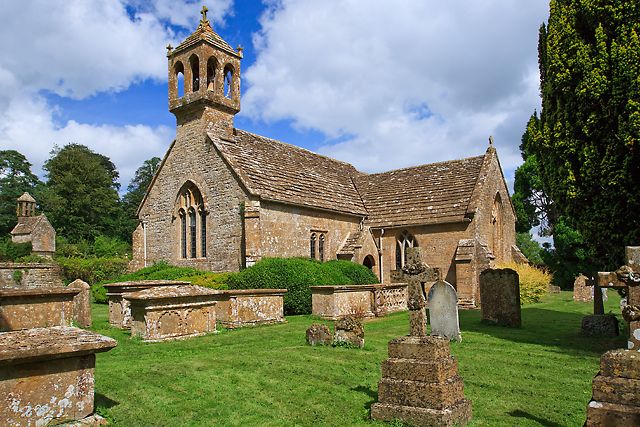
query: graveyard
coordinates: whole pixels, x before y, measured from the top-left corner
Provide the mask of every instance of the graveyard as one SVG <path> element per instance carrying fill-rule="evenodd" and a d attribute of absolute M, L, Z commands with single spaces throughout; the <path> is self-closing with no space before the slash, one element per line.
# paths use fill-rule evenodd
<path fill-rule="evenodd" d="M 370 419 L 370 408 L 376 402 L 381 362 L 387 358 L 387 342 L 408 333 L 408 315 L 406 311 L 364 321 L 365 348 L 310 346 L 305 342 L 305 331 L 313 322 L 334 323 L 314 316 L 287 316 L 285 324 L 231 329 L 219 328 L 217 333 L 182 341 L 147 343 L 130 337 L 129 332 L 109 326 L 107 306 L 94 304 L 93 331 L 118 340 L 118 347 L 97 355 L 96 380 L 96 412 L 115 425 L 201 425 L 205 423 L 227 425 L 390 425 Z M 573 302 L 571 292 L 547 295 L 542 303 L 523 305 L 521 329 L 482 324 L 480 311 L 459 311 L 462 342 L 451 342 L 451 352 L 458 360 L 458 371 L 464 382 L 465 397 L 473 401 L 473 418 L 468 425 L 579 426 L 585 422 L 587 404 L 591 397 L 591 383 L 599 368 L 599 358 L 606 350 L 624 347 L 628 331 L 621 325 L 620 336 L 614 338 L 584 337 L 580 330 L 581 318 L 594 310 L 591 302 Z M 619 314 L 619 296 L 611 292 L 604 311 Z"/>

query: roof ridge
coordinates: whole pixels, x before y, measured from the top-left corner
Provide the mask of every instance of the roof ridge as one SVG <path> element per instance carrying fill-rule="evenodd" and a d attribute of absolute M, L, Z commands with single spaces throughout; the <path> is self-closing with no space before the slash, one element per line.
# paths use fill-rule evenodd
<path fill-rule="evenodd" d="M 382 172 L 372 173 L 368 173 L 360 172 L 367 176 L 375 176 L 389 173 L 396 172 L 404 171 L 429 166 L 434 166 L 449 163 L 454 163 L 483 158 L 485 157 L 486 153 L 481 155 L 456 159 L 442 161 L 430 163 L 426 163 L 418 165 L 395 169 L 390 170 Z"/>

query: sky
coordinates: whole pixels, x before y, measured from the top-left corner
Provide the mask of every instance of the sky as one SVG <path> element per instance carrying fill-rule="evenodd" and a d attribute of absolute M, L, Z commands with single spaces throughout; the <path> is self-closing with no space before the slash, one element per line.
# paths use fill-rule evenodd
<path fill-rule="evenodd" d="M 189 0 L 25 0 L 4 2 L 0 22 L 0 38 L 6 41 L 0 60 L 0 150 L 17 149 L 33 164 L 32 171 L 46 180 L 42 167 L 53 149 L 71 143 L 82 144 L 110 158 L 118 168 L 123 192 L 145 159 L 163 156 L 175 135 L 175 117 L 168 111 L 166 44 L 174 46 L 196 29 L 203 3 L 213 27 L 231 46 L 244 46 L 241 75 L 241 111 L 235 118 L 235 127 L 303 147 L 354 164 L 360 171 L 375 172 L 484 154 L 492 134 L 505 175 L 511 188 L 515 169 L 522 161 L 518 147 L 529 116 L 540 108 L 537 45 L 538 28 L 548 17 L 548 0 L 458 0 L 450 3 L 439 0 Z"/>

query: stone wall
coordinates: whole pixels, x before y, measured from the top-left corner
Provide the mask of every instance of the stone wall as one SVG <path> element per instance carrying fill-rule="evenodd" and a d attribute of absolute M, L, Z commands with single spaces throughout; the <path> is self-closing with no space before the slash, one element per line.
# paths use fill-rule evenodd
<path fill-rule="evenodd" d="M 55 264 L 23 263 L 0 263 L 0 287 L 34 288 L 47 287 L 63 286 L 60 268 Z M 19 282 L 15 279 L 20 278 Z"/>
<path fill-rule="evenodd" d="M 159 260 L 165 260 L 175 265 L 188 266 L 215 271 L 238 271 L 244 263 L 241 247 L 243 238 L 242 207 L 247 199 L 246 194 L 233 174 L 205 134 L 205 128 L 209 120 L 215 121 L 217 112 L 213 110 L 192 111 L 193 116 L 192 120 L 178 123 L 176 139 L 170 148 L 144 202 L 139 215 L 140 220 L 146 222 L 147 259 L 148 263 Z M 179 191 L 188 180 L 194 183 L 203 196 L 205 206 L 208 210 L 207 221 L 207 258 L 182 259 L 180 251 L 180 220 L 177 214 L 176 204 Z M 134 266 L 144 265 L 143 253 L 144 233 L 141 229 L 136 231 L 133 251 L 135 258 Z"/>

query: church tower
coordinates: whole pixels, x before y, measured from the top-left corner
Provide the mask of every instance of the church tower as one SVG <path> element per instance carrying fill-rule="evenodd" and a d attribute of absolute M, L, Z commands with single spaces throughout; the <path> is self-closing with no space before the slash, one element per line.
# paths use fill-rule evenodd
<path fill-rule="evenodd" d="M 169 93 L 169 110 L 177 117 L 177 136 L 180 140 L 181 126 L 189 127 L 195 120 L 207 130 L 217 128 L 222 132 L 231 132 L 233 128 L 233 116 L 240 111 L 240 61 L 242 57 L 242 48 L 235 50 L 213 30 L 207 18 L 207 9 L 204 5 L 201 12 L 202 17 L 196 30 L 174 49 L 167 45 Z"/>

